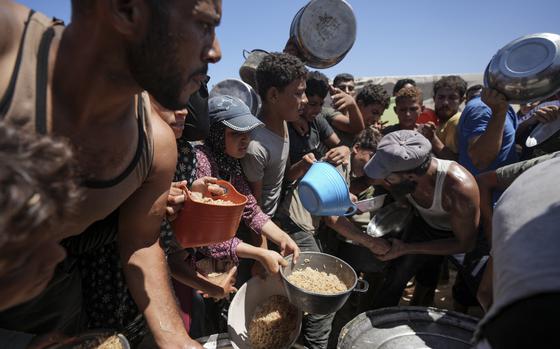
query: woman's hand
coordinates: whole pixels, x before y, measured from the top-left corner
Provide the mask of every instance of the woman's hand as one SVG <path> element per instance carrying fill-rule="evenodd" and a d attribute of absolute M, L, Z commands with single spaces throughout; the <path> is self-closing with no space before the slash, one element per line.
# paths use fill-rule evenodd
<path fill-rule="evenodd" d="M 224 195 L 225 191 L 223 187 L 216 185 L 217 178 L 205 176 L 198 179 L 194 181 L 191 187 L 192 192 L 204 193 L 208 191 L 213 195 Z"/>
<path fill-rule="evenodd" d="M 276 274 L 280 271 L 280 267 L 287 266 L 288 263 L 281 255 L 274 251 L 270 250 L 260 249 L 262 250 L 257 257 L 258 262 L 259 261 L 269 274 Z"/>

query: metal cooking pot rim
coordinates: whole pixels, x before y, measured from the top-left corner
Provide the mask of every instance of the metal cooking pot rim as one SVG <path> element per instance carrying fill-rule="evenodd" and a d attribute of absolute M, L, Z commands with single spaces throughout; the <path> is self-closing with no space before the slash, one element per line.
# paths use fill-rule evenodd
<path fill-rule="evenodd" d="M 280 273 L 283 279 L 291 285 L 304 293 L 315 296 L 332 297 L 336 297 L 353 291 L 356 286 L 358 282 L 358 277 L 355 271 L 348 263 L 337 257 L 325 253 L 319 252 L 309 252 L 301 252 L 299 257 L 300 263 L 303 255 L 306 254 L 319 255 L 323 255 L 334 258 L 337 261 L 343 264 L 349 268 L 353 272 L 354 276 L 354 282 L 352 286 L 348 288 L 348 290 L 335 293 L 331 293 L 327 294 L 323 293 L 312 292 L 299 287 L 290 282 L 284 274 L 284 269 L 289 267 L 292 262 L 293 254 L 283 258 L 289 262 L 288 266 L 280 268 Z M 328 273 L 328 270 L 324 271 Z"/>

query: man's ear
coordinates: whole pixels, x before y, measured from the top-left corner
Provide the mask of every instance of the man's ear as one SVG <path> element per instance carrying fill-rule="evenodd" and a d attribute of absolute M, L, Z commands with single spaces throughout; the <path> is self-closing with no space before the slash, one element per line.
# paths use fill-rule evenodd
<path fill-rule="evenodd" d="M 108 0 L 109 9 L 108 13 L 110 13 L 111 18 L 111 22 L 116 30 L 118 32 L 124 36 L 135 38 L 141 35 L 143 37 L 146 29 L 147 29 L 150 18 L 150 12 L 148 7 L 144 0 Z"/>

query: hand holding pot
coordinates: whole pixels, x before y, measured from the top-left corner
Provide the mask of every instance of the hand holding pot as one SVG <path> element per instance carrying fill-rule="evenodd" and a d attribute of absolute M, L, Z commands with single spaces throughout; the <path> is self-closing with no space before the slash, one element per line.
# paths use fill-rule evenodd
<path fill-rule="evenodd" d="M 380 260 L 384 261 L 388 261 L 399 257 L 406 254 L 405 243 L 398 239 L 390 239 L 391 245 L 389 246 L 391 246 L 389 251 L 383 255 L 379 255 L 377 256 Z"/>
<path fill-rule="evenodd" d="M 173 221 L 176 217 L 178 213 L 183 207 L 185 199 L 184 191 L 186 187 L 187 183 L 185 180 L 180 182 L 173 182 L 170 188 L 167 200 L 166 214 L 169 221 Z"/>

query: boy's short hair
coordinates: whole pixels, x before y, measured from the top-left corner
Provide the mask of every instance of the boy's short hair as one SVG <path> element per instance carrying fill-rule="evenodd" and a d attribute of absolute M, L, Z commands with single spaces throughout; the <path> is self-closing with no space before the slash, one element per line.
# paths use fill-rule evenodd
<path fill-rule="evenodd" d="M 361 103 L 365 106 L 376 103 L 380 104 L 386 109 L 388 108 L 390 101 L 390 97 L 389 95 L 382 86 L 378 84 L 368 83 L 359 91 L 356 97 L 356 101 Z"/>
<path fill-rule="evenodd" d="M 415 99 L 419 104 L 423 104 L 423 95 L 422 91 L 418 87 L 414 86 L 410 87 L 405 87 L 401 89 L 397 93 L 395 97 L 395 104 L 398 104 L 403 100 L 407 98 Z"/>
<path fill-rule="evenodd" d="M 434 85 L 433 90 L 433 96 L 435 96 L 438 90 L 442 88 L 448 88 L 458 93 L 461 98 L 464 98 L 467 88 L 467 82 L 459 76 L 453 75 L 443 77 L 437 81 Z"/>
<path fill-rule="evenodd" d="M 404 78 L 406 79 L 399 79 L 395 84 L 392 92 L 394 97 L 405 85 L 409 84 L 413 86 L 416 86 L 416 84 L 415 80 L 408 78 Z"/>
<path fill-rule="evenodd" d="M 354 76 L 348 73 L 342 73 L 337 75 L 336 75 L 333 81 L 333 86 L 337 86 L 340 82 L 350 81 L 354 81 L 355 80 Z"/>
<path fill-rule="evenodd" d="M 263 101 L 266 99 L 266 94 L 270 88 L 275 87 L 281 91 L 288 85 L 297 79 L 306 77 L 308 71 L 300 59 L 292 55 L 284 53 L 270 53 L 264 57 L 258 66 L 256 72 L 256 76 L 258 92 Z"/>
<path fill-rule="evenodd" d="M 313 71 L 308 73 L 307 77 L 306 88 L 306 94 L 308 97 L 313 96 L 318 96 L 324 99 L 329 91 L 329 85 L 328 78 L 322 73 L 318 71 Z"/>
<path fill-rule="evenodd" d="M 382 137 L 381 132 L 372 126 L 368 126 L 362 131 L 358 135 L 355 141 L 354 140 L 354 145 L 358 145 L 360 149 L 365 149 L 375 151 L 377 150 L 378 143 L 379 143 Z"/>
<path fill-rule="evenodd" d="M 78 187 L 74 177 L 72 152 L 67 143 L 50 137 L 27 132 L 6 123 L 0 122 L 0 185 L 0 246 L 10 242 L 17 242 L 24 241 L 34 235 L 47 233 L 69 215 L 77 203 L 80 196 Z"/>

